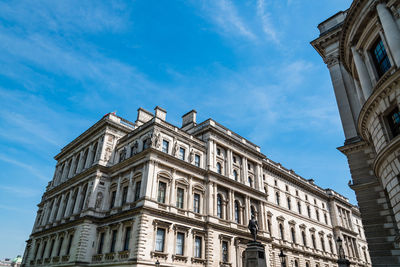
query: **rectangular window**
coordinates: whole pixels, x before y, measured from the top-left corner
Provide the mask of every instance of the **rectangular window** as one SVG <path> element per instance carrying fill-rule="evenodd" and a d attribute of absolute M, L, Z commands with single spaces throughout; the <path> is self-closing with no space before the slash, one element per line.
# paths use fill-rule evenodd
<path fill-rule="evenodd" d="M 374 46 L 372 47 L 371 52 L 372 57 L 377 71 L 380 78 L 387 70 L 389 70 L 391 66 L 391 65 L 385 48 L 381 39 L 378 39 Z"/>
<path fill-rule="evenodd" d="M 43 259 L 47 244 L 47 241 L 45 241 L 43 245 L 41 256 L 41 259 Z M 68 252 L 67 254 L 69 254 Z"/>
<path fill-rule="evenodd" d="M 59 244 L 56 256 L 60 256 L 61 250 L 63 243 L 64 239 L 62 236 L 59 241 Z"/>
<path fill-rule="evenodd" d="M 195 157 L 195 166 L 200 167 L 200 156 L 196 154 Z"/>
<path fill-rule="evenodd" d="M 160 181 L 159 183 L 158 192 L 158 196 L 157 201 L 163 203 L 165 203 L 166 186 L 166 183 Z"/>
<path fill-rule="evenodd" d="M 112 233 L 111 243 L 110 248 L 110 253 L 111 253 L 115 252 L 115 248 L 117 236 L 117 230 L 113 230 Z"/>
<path fill-rule="evenodd" d="M 228 262 L 229 255 L 228 254 L 228 243 L 227 241 L 223 241 L 222 244 L 222 261 L 226 263 L 227 262 Z"/>
<path fill-rule="evenodd" d="M 111 196 L 110 205 L 110 209 L 112 209 L 114 207 L 115 203 L 116 195 L 116 191 L 112 191 Z"/>
<path fill-rule="evenodd" d="M 135 197 L 134 201 L 136 201 L 140 198 L 141 182 L 142 181 L 138 181 L 136 182 L 135 193 Z"/>
<path fill-rule="evenodd" d="M 200 195 L 196 193 L 194 194 L 193 203 L 193 211 L 196 213 L 200 213 Z"/>
<path fill-rule="evenodd" d="M 164 153 L 168 153 L 169 149 L 169 142 L 165 140 L 163 140 L 162 149 L 162 150 Z"/>
<path fill-rule="evenodd" d="M 177 188 L 177 196 L 176 207 L 182 209 L 183 209 L 184 199 L 184 189 L 180 188 Z"/>
<path fill-rule="evenodd" d="M 97 254 L 101 254 L 103 253 L 103 249 L 105 234 L 103 231 L 100 235 L 98 247 L 97 252 Z"/>
<path fill-rule="evenodd" d="M 198 236 L 196 236 L 195 239 L 195 258 L 202 258 L 202 238 Z"/>
<path fill-rule="evenodd" d="M 398 107 L 395 107 L 386 117 L 389 127 L 391 136 L 393 138 L 397 136 L 400 132 L 400 113 Z"/>
<path fill-rule="evenodd" d="M 157 229 L 156 238 L 156 246 L 155 250 L 159 252 L 163 252 L 164 250 L 165 233 L 165 229 L 161 228 L 159 228 Z"/>
<path fill-rule="evenodd" d="M 178 232 L 177 234 L 176 241 L 176 255 L 184 255 L 184 242 L 185 234 L 183 233 Z"/>
<path fill-rule="evenodd" d="M 66 255 L 69 255 L 70 254 L 70 250 L 71 248 L 74 235 L 72 234 L 71 233 L 69 240 L 67 248 L 67 252 Z"/>
<path fill-rule="evenodd" d="M 180 148 L 179 153 L 179 157 L 181 160 L 185 160 L 185 149 L 184 148 Z"/>
<path fill-rule="evenodd" d="M 124 186 L 126 187 L 123 187 L 122 198 L 122 205 L 123 205 L 127 202 L 128 186 Z"/>
<path fill-rule="evenodd" d="M 125 233 L 124 244 L 124 251 L 130 250 L 129 249 L 130 238 L 131 232 L 131 227 L 126 227 Z"/>

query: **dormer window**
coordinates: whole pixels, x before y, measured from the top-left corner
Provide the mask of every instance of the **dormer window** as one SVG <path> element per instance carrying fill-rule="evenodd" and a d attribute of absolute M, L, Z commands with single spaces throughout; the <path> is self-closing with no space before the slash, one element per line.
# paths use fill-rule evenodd
<path fill-rule="evenodd" d="M 391 65 L 385 48 L 381 39 L 379 38 L 374 45 L 373 45 L 370 53 L 371 53 L 379 78 L 387 71 L 390 69 Z"/>

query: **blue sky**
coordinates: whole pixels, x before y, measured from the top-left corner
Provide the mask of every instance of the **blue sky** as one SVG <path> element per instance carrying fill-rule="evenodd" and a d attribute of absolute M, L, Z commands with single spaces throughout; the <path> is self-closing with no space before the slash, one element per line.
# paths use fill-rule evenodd
<path fill-rule="evenodd" d="M 328 70 L 309 42 L 318 36 L 317 24 L 338 11 L 348 9 L 351 0 L 251 0 L 247 1 L 217 0 L 170 1 L 162 0 L 122 1 L 38 0 L 27 3 L 23 1 L 0 1 L 0 184 L 0 259 L 22 254 L 33 225 L 38 203 L 48 181 L 52 178 L 55 164 L 53 157 L 63 147 L 107 113 L 113 111 L 124 118 L 135 121 L 138 106 L 151 110 L 158 104 L 167 110 L 167 120 L 180 126 L 182 115 L 192 109 L 198 110 L 198 122 L 210 117 L 259 145 L 263 153 L 306 178 L 313 178 L 319 186 L 332 188 L 356 203 L 354 192 L 346 186 L 350 176 L 345 156 L 334 148 L 343 144 L 344 139 Z"/>

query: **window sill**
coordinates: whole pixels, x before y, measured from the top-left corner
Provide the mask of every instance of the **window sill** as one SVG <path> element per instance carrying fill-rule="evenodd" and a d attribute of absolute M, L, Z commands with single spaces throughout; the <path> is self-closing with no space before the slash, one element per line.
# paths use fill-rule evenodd
<path fill-rule="evenodd" d="M 226 262 L 220 262 L 219 265 L 221 267 L 231 267 L 232 265 L 232 263 Z"/>
<path fill-rule="evenodd" d="M 192 264 L 197 264 L 195 263 L 200 264 L 204 264 L 206 263 L 206 259 L 193 257 L 191 259 Z"/>
<path fill-rule="evenodd" d="M 157 251 L 152 251 L 151 254 L 152 257 L 159 259 L 167 259 L 168 257 L 168 253 Z"/>
<path fill-rule="evenodd" d="M 172 260 L 178 262 L 182 262 L 186 263 L 188 258 L 187 256 L 181 255 L 174 255 L 176 254 L 172 255 Z"/>

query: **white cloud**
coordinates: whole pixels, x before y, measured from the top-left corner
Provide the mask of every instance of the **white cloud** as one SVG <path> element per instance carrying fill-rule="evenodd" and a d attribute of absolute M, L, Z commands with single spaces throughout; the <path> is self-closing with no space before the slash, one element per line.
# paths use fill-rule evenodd
<path fill-rule="evenodd" d="M 261 21 L 262 25 L 263 32 L 264 32 L 266 36 L 274 42 L 278 44 L 281 42 L 278 38 L 277 32 L 272 24 L 270 14 L 265 11 L 265 0 L 257 0 L 257 14 Z"/>
<path fill-rule="evenodd" d="M 29 188 L 17 186 L 8 186 L 0 185 L 0 190 L 3 191 L 10 193 L 14 195 L 25 197 L 31 197 L 36 196 L 40 194 L 40 191 Z"/>
<path fill-rule="evenodd" d="M 31 174 L 44 181 L 48 181 L 51 180 L 51 177 L 48 177 L 42 174 L 41 172 L 30 165 L 21 161 L 16 160 L 9 157 L 5 155 L 1 154 L 0 155 L 0 161 L 2 161 L 15 165 L 24 169 L 30 172 Z"/>
<path fill-rule="evenodd" d="M 236 36 L 238 35 L 250 40 L 255 40 L 258 38 L 256 36 L 238 13 L 236 6 L 229 0 L 212 0 L 203 2 L 203 7 L 206 15 L 216 24 L 223 34 L 228 35 L 232 35 Z"/>

